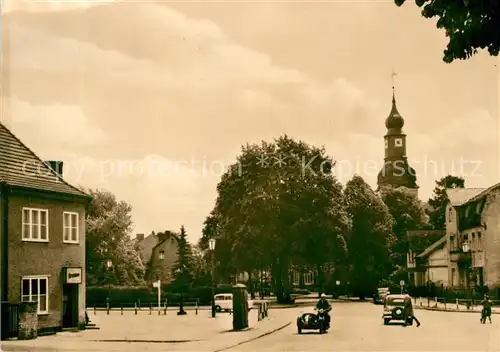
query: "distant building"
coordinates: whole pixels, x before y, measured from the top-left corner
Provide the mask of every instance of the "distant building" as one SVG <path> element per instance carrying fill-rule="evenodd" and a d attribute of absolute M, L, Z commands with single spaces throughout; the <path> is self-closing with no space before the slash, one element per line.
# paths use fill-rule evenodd
<path fill-rule="evenodd" d="M 5 301 L 13 307 L 20 301 L 28 301 L 37 302 L 39 330 L 59 330 L 65 327 L 82 327 L 85 323 L 85 209 L 91 197 L 79 189 L 66 182 L 63 178 L 63 162 L 43 162 L 25 145 L 4 126 L 0 122 L 0 208 L 1 220 L 0 224 L 1 246 L 0 257 L 2 261 L 1 270 L 1 293 L 2 309 Z M 2 313 L 2 327 L 6 323 Z"/>
<path fill-rule="evenodd" d="M 408 189 L 418 197 L 418 187 L 416 181 L 416 174 L 414 169 L 409 165 L 406 152 L 406 136 L 403 132 L 404 120 L 397 109 L 393 86 L 392 108 L 389 115 L 385 120 L 385 124 L 387 131 L 384 137 L 385 150 L 384 165 L 378 176 L 377 182 L 379 190 L 383 186 L 398 187 L 404 187 Z"/>
<path fill-rule="evenodd" d="M 140 234 L 136 237 L 145 264 L 147 269 L 145 279 L 150 282 L 159 280 L 164 284 L 169 284 L 172 280 L 172 271 L 178 259 L 178 238 L 176 234 L 171 232 L 165 231 L 167 232 L 155 234 L 153 233 L 146 237 Z"/>
<path fill-rule="evenodd" d="M 448 275 L 448 251 L 446 245 L 446 238 L 444 230 L 421 230 L 419 231 L 409 231 L 408 235 L 409 251 L 407 257 L 407 264 L 410 274 L 410 284 L 414 286 L 422 286 L 429 282 L 433 282 L 439 285 L 449 286 Z"/>

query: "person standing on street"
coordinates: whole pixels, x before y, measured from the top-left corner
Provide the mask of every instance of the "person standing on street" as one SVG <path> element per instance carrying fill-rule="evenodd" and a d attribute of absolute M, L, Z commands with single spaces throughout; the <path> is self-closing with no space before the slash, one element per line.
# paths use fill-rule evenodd
<path fill-rule="evenodd" d="M 484 323 L 485 323 L 486 319 L 487 316 L 491 325 L 492 321 L 491 318 L 492 302 L 491 300 L 490 300 L 488 295 L 484 295 L 484 298 L 482 302 L 480 303 L 483 307 L 481 314 L 481 322 Z M 484 316 L 484 321 L 483 319 Z"/>

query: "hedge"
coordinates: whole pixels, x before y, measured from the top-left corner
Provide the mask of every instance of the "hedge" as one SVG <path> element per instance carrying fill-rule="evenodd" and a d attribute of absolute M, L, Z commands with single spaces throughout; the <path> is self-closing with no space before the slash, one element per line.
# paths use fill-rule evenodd
<path fill-rule="evenodd" d="M 133 307 L 136 303 L 141 306 L 152 304 L 156 306 L 158 298 L 157 293 L 157 289 L 150 286 L 125 286 L 97 287 L 86 287 L 86 306 L 105 307 L 107 303 L 108 295 L 110 298 L 109 302 L 111 307 Z M 200 305 L 207 305 L 211 303 L 212 291 L 212 287 L 208 286 L 201 286 L 188 289 L 183 293 L 185 305 L 194 304 L 197 300 Z M 163 302 L 166 298 L 169 305 L 177 305 L 180 301 L 181 293 L 176 292 L 174 293 L 162 290 L 161 296 Z M 220 285 L 216 288 L 215 293 L 228 293 L 232 292 L 232 285 Z"/>

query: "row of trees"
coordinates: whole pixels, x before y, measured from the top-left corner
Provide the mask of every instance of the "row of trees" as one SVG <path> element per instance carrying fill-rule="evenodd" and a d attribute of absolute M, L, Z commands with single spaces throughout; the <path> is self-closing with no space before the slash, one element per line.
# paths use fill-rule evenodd
<path fill-rule="evenodd" d="M 307 266 L 316 269 L 320 286 L 325 286 L 325 267 L 334 267 L 336 276 L 344 282 L 349 280 L 353 288 L 362 296 L 383 278 L 389 278 L 396 282 L 406 278 L 407 231 L 426 228 L 443 229 L 445 225 L 446 188 L 464 187 L 464 179 L 448 176 L 438 181 L 426 215 L 422 204 L 415 196 L 404 189 L 382 188 L 378 194 L 359 176 L 354 176 L 343 188 L 332 172 L 335 163 L 324 150 L 283 136 L 273 142 L 245 146 L 235 165 L 224 174 L 217 188 L 218 195 L 214 208 L 206 220 L 202 236 L 197 246 L 189 244 L 184 226 L 178 233 L 167 231 L 178 240 L 178 261 L 173 269 L 174 287 L 190 283 L 210 285 L 208 238 L 218 238 L 215 254 L 218 278 L 223 280 L 243 271 L 250 273 L 250 284 L 254 278 L 252 274 L 263 270 L 272 272 L 276 293 L 284 300 L 290 291 L 287 271 L 293 266 Z M 118 201 L 112 193 L 100 190 L 87 190 L 93 197 L 86 217 L 87 281 L 89 285 L 115 284 L 139 285 L 144 284 L 147 268 L 136 242 L 131 239 L 132 225 L 131 206 L 123 201 Z M 105 263 L 109 258 L 113 263 L 113 270 L 107 269 Z M 268 162 L 276 160 L 276 165 L 265 165 L 264 160 Z"/>
<path fill-rule="evenodd" d="M 227 277 L 243 271 L 251 274 L 260 271 L 271 271 L 275 292 L 279 299 L 286 300 L 291 289 L 287 275 L 291 267 L 305 265 L 316 269 L 320 286 L 324 287 L 325 266 L 334 266 L 337 278 L 349 281 L 351 286 L 360 297 L 370 293 L 382 278 L 406 279 L 407 230 L 438 227 L 441 220 L 438 215 L 446 201 L 443 189 L 450 185 L 451 176 L 439 181 L 431 206 L 431 215 L 427 217 L 419 200 L 405 189 L 383 188 L 378 195 L 360 176 L 354 176 L 343 188 L 332 172 L 335 163 L 324 150 L 283 136 L 270 143 L 247 145 L 243 147 L 235 165 L 228 169 L 217 186 L 218 196 L 214 207 L 206 220 L 199 246 L 205 250 L 210 238 L 218 239 L 215 252 L 218 274 Z M 455 180 L 456 187 L 464 184 Z M 274 165 L 267 163 L 276 160 Z"/>
<path fill-rule="evenodd" d="M 144 285 L 147 277 L 148 263 L 143 259 L 143 254 L 136 241 L 131 238 L 133 224 L 131 215 L 132 207 L 124 201 L 118 201 L 114 195 L 108 191 L 88 189 L 87 191 L 93 198 L 87 210 L 86 217 L 86 278 L 88 286 L 98 286 L 107 284 L 122 285 Z M 165 231 L 175 237 L 178 243 L 178 259 L 172 269 L 173 288 L 183 286 L 198 279 L 206 277 L 206 265 L 204 256 L 197 248 L 188 242 L 186 229 L 182 226 L 179 232 Z M 106 264 L 109 259 L 112 263 L 112 267 L 108 268 Z"/>

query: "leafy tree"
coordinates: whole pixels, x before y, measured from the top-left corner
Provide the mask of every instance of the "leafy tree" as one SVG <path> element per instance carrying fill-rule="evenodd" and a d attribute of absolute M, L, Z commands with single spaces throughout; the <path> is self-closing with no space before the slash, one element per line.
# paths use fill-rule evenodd
<path fill-rule="evenodd" d="M 108 283 L 119 284 L 139 284 L 143 282 L 145 268 L 139 251 L 130 235 L 132 231 L 131 206 L 123 201 L 118 202 L 116 198 L 112 193 L 102 190 L 90 190 L 86 190 L 93 198 L 86 212 L 86 277 L 88 285 L 96 285 Z M 106 268 L 106 260 L 111 260 L 113 264 L 112 271 Z"/>
<path fill-rule="evenodd" d="M 351 228 L 347 238 L 348 260 L 350 269 L 349 280 L 355 294 L 362 299 L 373 292 L 381 278 L 386 275 L 385 269 L 390 260 L 390 249 L 394 242 L 392 230 L 393 219 L 387 207 L 382 200 L 361 177 L 356 175 L 346 185 L 344 193 L 347 210 L 351 220 Z"/>
<path fill-rule="evenodd" d="M 444 29 L 449 41 L 444 52 L 443 61 L 450 63 L 457 59 L 467 59 L 478 52 L 478 49 L 487 49 L 490 55 L 497 56 L 500 50 L 500 2 L 497 0 L 465 0 L 461 1 L 439 0 L 416 0 L 416 5 L 422 9 L 422 16 L 426 18 L 438 18 L 437 25 L 438 29 Z M 396 6 L 400 6 L 407 0 L 395 0 Z"/>
<path fill-rule="evenodd" d="M 181 226 L 180 232 L 178 236 L 178 254 L 176 262 L 172 270 L 173 283 L 174 287 L 180 286 L 184 286 L 188 284 L 192 283 L 193 278 L 192 265 L 192 252 L 191 247 L 187 239 L 187 235 L 184 226 Z"/>
<path fill-rule="evenodd" d="M 195 245 L 197 246 L 192 246 L 192 272 L 195 285 L 206 286 L 211 285 L 211 265 L 209 256 L 207 252 L 201 249 L 199 245 Z"/>
<path fill-rule="evenodd" d="M 448 199 L 446 192 L 446 189 L 455 188 L 465 188 L 465 180 L 460 177 L 448 175 L 435 182 L 437 183 L 434 189 L 432 198 L 429 199 L 428 203 L 431 208 L 428 212 L 433 229 L 440 230 L 445 229 L 446 205 L 447 207 Z"/>
<path fill-rule="evenodd" d="M 406 267 L 406 258 L 408 251 L 408 246 L 407 231 L 420 229 L 424 226 L 426 221 L 425 214 L 421 203 L 416 196 L 404 188 L 382 187 L 380 194 L 393 219 L 392 231 L 395 237 L 395 241 L 391 248 L 391 261 L 396 270 Z"/>
<path fill-rule="evenodd" d="M 331 261 L 337 253 L 342 253 L 341 249 L 347 217 L 342 210 L 341 187 L 331 173 L 333 163 L 323 150 L 284 136 L 271 142 L 244 146 L 235 164 L 223 175 L 217 187 L 218 196 L 214 209 L 205 222 L 204 238 L 205 243 L 210 236 L 217 236 L 217 243 L 215 252 L 218 262 L 223 263 L 227 260 L 226 268 L 235 274 L 242 271 L 251 272 L 271 269 L 276 293 L 279 300 L 286 300 L 290 291 L 288 272 L 290 265 L 297 262 L 311 262 L 310 264 L 320 264 L 327 259 Z M 313 257 L 311 247 L 318 253 L 324 251 L 325 255 Z"/>

